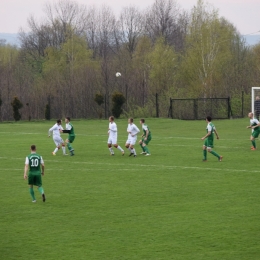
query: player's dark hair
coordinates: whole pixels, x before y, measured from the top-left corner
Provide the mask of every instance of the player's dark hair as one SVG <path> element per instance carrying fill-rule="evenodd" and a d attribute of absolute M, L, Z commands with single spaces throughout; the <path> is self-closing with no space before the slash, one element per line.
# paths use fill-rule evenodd
<path fill-rule="evenodd" d="M 145 119 L 141 119 L 139 120 L 143 123 L 145 123 Z"/>
<path fill-rule="evenodd" d="M 133 123 L 134 119 L 133 118 L 129 118 L 130 122 Z"/>
<path fill-rule="evenodd" d="M 206 117 L 207 121 L 211 122 L 212 118 L 209 116 Z"/>
<path fill-rule="evenodd" d="M 58 118 L 57 123 L 61 123 L 61 120 L 59 119 Z"/>
<path fill-rule="evenodd" d="M 114 121 L 114 116 L 110 116 L 111 120 Z"/>
<path fill-rule="evenodd" d="M 70 117 L 64 117 L 69 121 L 70 121 Z"/>
<path fill-rule="evenodd" d="M 32 151 L 36 151 L 36 146 L 35 145 L 31 145 L 31 149 Z"/>

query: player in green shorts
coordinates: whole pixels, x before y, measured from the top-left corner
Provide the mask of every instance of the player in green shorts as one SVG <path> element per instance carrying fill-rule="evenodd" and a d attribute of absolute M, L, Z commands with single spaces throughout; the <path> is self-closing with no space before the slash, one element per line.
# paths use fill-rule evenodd
<path fill-rule="evenodd" d="M 36 153 L 36 147 L 35 145 L 31 145 L 31 154 L 27 156 L 25 162 L 24 175 L 24 179 L 28 179 L 29 191 L 32 198 L 32 202 L 36 202 L 36 198 L 35 198 L 33 186 L 37 186 L 40 193 L 41 193 L 43 202 L 45 202 L 46 199 L 42 185 L 41 175 L 44 175 L 44 163 L 43 159 L 40 155 Z M 29 174 L 27 177 L 27 173 L 29 169 Z"/>
<path fill-rule="evenodd" d="M 151 155 L 147 146 L 151 140 L 152 138 L 151 132 L 147 124 L 145 124 L 145 119 L 140 119 L 140 123 L 142 126 L 143 133 L 142 138 L 139 142 L 139 143 L 141 147 L 143 152 L 140 154 L 145 154 L 145 156 L 147 156 Z"/>
<path fill-rule="evenodd" d="M 59 130 L 63 133 L 67 133 L 69 134 L 67 139 L 66 140 L 67 145 L 69 152 L 70 150 L 70 155 L 73 156 L 74 154 L 74 150 L 72 146 L 71 147 L 71 142 L 72 144 L 75 138 L 74 128 L 70 121 L 70 117 L 66 117 L 65 120 L 66 126 L 66 130 Z"/>
<path fill-rule="evenodd" d="M 219 136 L 214 125 L 211 121 L 212 120 L 210 116 L 207 116 L 206 119 L 207 125 L 206 129 L 207 133 L 204 137 L 201 138 L 201 140 L 206 140 L 204 141 L 203 150 L 203 161 L 206 162 L 207 160 L 207 152 L 211 153 L 212 154 L 217 157 L 219 161 L 222 161 L 223 157 L 224 156 L 221 156 L 211 149 L 215 148 L 214 147 L 214 132 L 216 135 L 217 139 L 219 139 Z"/>
<path fill-rule="evenodd" d="M 255 137 L 256 139 L 259 135 L 260 131 L 260 124 L 258 120 L 259 119 L 254 118 L 254 115 L 251 111 L 248 115 L 248 116 L 250 120 L 250 126 L 247 126 L 247 128 L 251 128 L 252 129 L 252 133 L 250 137 L 250 139 L 252 143 L 251 151 L 252 150 L 256 150 L 256 146 Z"/>

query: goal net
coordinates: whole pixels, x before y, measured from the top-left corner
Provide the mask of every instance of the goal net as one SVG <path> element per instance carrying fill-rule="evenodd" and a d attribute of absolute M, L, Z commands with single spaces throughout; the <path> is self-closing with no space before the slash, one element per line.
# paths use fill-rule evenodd
<path fill-rule="evenodd" d="M 251 111 L 254 113 L 254 117 L 258 119 L 259 119 L 260 111 L 260 87 L 252 87 L 252 92 L 251 99 L 252 97 L 251 104 L 251 109 L 252 107 Z"/>

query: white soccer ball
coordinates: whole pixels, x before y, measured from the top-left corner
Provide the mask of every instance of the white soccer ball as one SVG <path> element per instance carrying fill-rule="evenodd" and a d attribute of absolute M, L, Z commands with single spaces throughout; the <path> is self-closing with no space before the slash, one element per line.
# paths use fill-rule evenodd
<path fill-rule="evenodd" d="M 117 76 L 115 77 L 120 77 L 121 75 L 120 71 L 119 73 L 118 71 L 115 75 Z"/>

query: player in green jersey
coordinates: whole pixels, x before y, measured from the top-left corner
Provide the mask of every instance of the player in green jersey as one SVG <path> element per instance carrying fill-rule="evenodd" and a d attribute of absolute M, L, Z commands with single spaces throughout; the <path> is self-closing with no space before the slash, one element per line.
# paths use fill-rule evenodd
<path fill-rule="evenodd" d="M 35 198 L 33 186 L 37 186 L 40 193 L 41 193 L 43 202 L 45 202 L 46 199 L 44 191 L 42 186 L 42 182 L 41 175 L 44 175 L 44 163 L 43 159 L 40 155 L 36 153 L 36 147 L 35 145 L 31 145 L 31 154 L 27 156 L 25 162 L 24 175 L 24 179 L 28 179 L 29 191 L 32 198 L 32 202 L 36 202 L 36 198 Z M 27 177 L 27 173 L 29 169 L 29 174 Z"/>
<path fill-rule="evenodd" d="M 151 140 L 152 138 L 151 132 L 147 124 L 145 124 L 145 119 L 140 119 L 140 123 L 142 126 L 143 133 L 142 138 L 139 142 L 140 146 L 141 147 L 143 152 L 140 154 L 145 154 L 145 156 L 147 156 L 151 155 L 147 146 Z"/>
<path fill-rule="evenodd" d="M 251 151 L 252 150 L 256 150 L 256 145 L 255 138 L 257 138 L 259 136 L 260 132 L 260 121 L 259 123 L 258 119 L 254 118 L 254 115 L 251 111 L 248 115 L 248 116 L 250 120 L 250 126 L 247 126 L 247 128 L 251 128 L 252 129 L 252 133 L 250 137 L 250 139 L 252 143 Z"/>
<path fill-rule="evenodd" d="M 207 152 L 211 153 L 212 154 L 217 157 L 219 161 L 222 161 L 223 157 L 224 156 L 221 156 L 211 149 L 214 147 L 214 135 L 215 133 L 218 140 L 219 138 L 219 136 L 214 125 L 211 121 L 212 120 L 210 116 L 207 116 L 206 119 L 207 125 L 206 129 L 207 133 L 204 137 L 201 138 L 201 140 L 206 140 L 204 141 L 203 150 L 203 160 L 204 162 L 207 161 Z"/>
<path fill-rule="evenodd" d="M 70 121 L 70 117 L 66 117 L 65 120 L 66 126 L 66 130 L 61 130 L 59 131 L 63 133 L 67 133 L 69 134 L 68 137 L 65 142 L 67 143 L 68 150 L 70 151 L 70 155 L 73 156 L 74 154 L 74 150 L 72 146 L 71 147 L 71 142 L 72 144 L 75 138 L 74 128 Z"/>

